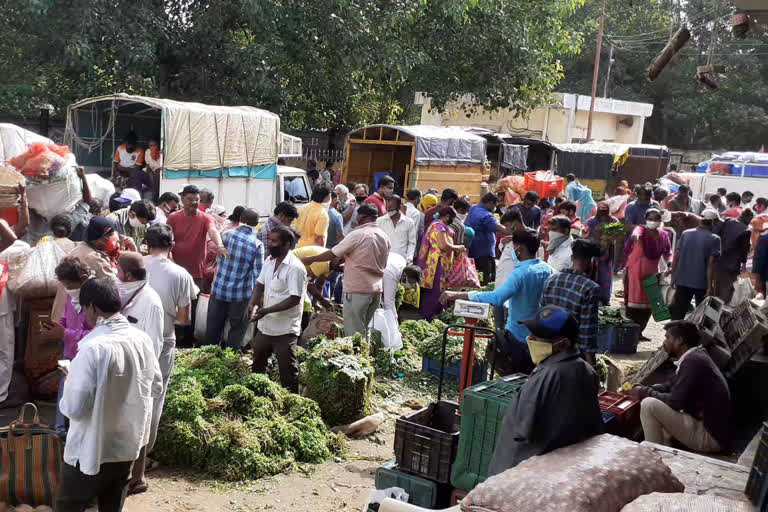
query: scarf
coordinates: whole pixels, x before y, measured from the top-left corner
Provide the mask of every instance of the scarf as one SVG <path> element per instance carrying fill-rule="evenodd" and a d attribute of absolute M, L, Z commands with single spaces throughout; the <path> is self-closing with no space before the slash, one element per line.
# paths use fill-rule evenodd
<path fill-rule="evenodd" d="M 124 308 L 129 305 L 128 302 L 131 301 L 146 284 L 146 279 L 141 281 L 127 282 L 117 281 L 117 286 L 121 301 L 122 307 Z"/>
<path fill-rule="evenodd" d="M 637 234 L 642 245 L 644 256 L 650 260 L 656 260 L 671 250 L 671 244 L 669 236 L 667 232 L 660 228 L 656 230 L 658 237 L 654 240 L 648 232 L 652 231 L 644 226 L 638 226 L 633 233 L 633 235 Z M 626 245 L 624 253 L 626 259 L 634 248 L 634 236 L 631 242 Z"/>
<path fill-rule="evenodd" d="M 552 234 L 550 234 L 550 241 L 547 250 L 548 254 L 552 254 L 564 243 L 570 238 L 569 235 L 564 234 L 560 233 L 562 236 L 552 239 Z"/>

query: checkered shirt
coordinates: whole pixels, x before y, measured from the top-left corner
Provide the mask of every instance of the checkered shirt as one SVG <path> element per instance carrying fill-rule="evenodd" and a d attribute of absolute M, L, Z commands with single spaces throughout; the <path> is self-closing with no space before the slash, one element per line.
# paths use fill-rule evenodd
<path fill-rule="evenodd" d="M 579 338 L 576 343 L 576 347 L 583 352 L 597 352 L 598 314 L 599 310 L 600 286 L 586 276 L 575 273 L 572 269 L 567 269 L 550 277 L 545 285 L 541 300 L 541 306 L 551 305 L 559 306 L 572 313 L 579 325 Z"/>
<path fill-rule="evenodd" d="M 264 247 L 252 227 L 245 225 L 240 225 L 237 229 L 228 231 L 222 235 L 222 242 L 230 254 L 230 258 L 218 257 L 217 261 L 218 267 L 211 294 L 212 298 L 228 302 L 241 302 L 250 299 L 260 273 L 263 261 Z"/>

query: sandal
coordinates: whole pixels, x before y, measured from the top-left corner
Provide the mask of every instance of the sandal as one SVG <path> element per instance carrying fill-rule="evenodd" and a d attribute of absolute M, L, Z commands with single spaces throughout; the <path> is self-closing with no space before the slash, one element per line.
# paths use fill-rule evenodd
<path fill-rule="evenodd" d="M 148 491 L 148 484 L 138 482 L 134 484 L 130 484 L 127 491 L 126 496 L 130 496 L 144 493 Z"/>

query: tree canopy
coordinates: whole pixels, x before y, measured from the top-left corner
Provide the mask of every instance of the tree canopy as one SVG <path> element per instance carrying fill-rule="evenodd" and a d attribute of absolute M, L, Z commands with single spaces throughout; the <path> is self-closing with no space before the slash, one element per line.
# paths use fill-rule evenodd
<path fill-rule="evenodd" d="M 288 129 L 344 129 L 375 122 L 413 121 L 419 110 L 413 107 L 414 92 L 427 91 L 437 108 L 464 97 L 472 104 L 492 108 L 509 107 L 523 113 L 545 100 L 564 75 L 558 59 L 578 51 L 581 39 L 564 22 L 584 0 L 216 0 L 32 0 L 28 2 L 0 0 L 0 61 L 10 73 L 0 79 L 0 111 L 22 115 L 35 113 L 41 102 L 53 104 L 60 116 L 75 99 L 118 91 L 217 104 L 244 104 L 263 107 L 279 113 Z"/>

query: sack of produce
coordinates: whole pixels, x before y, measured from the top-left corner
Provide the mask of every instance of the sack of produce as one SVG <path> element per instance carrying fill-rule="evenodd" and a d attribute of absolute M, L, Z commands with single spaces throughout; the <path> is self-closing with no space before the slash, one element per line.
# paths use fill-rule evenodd
<path fill-rule="evenodd" d="M 46 144 L 38 142 L 29 145 L 29 149 L 25 152 L 10 159 L 10 163 L 25 176 L 55 176 L 65 164 L 67 158 L 70 153 L 68 146 L 60 146 L 53 144 Z"/>
<path fill-rule="evenodd" d="M 755 509 L 747 502 L 736 501 L 717 496 L 675 493 L 651 493 L 638 498 L 622 508 L 620 512 L 750 512 Z"/>
<path fill-rule="evenodd" d="M 61 247 L 54 240 L 48 240 L 40 243 L 17 260 L 10 266 L 8 287 L 13 293 L 27 299 L 49 297 L 56 295 L 58 282 L 55 272 L 55 268 L 66 255 Z M 12 270 L 16 268 L 19 269 L 18 273 Z"/>
<path fill-rule="evenodd" d="M 15 207 L 20 199 L 19 190 L 19 185 L 25 184 L 25 177 L 11 167 L 0 167 L 0 208 Z"/>
<path fill-rule="evenodd" d="M 346 425 L 370 414 L 370 402 L 373 386 L 373 367 L 369 358 L 369 345 L 359 333 L 351 337 L 320 341 L 310 349 L 300 373 L 307 397 L 317 402 L 326 423 L 331 426 Z"/>
<path fill-rule="evenodd" d="M 449 275 L 447 278 L 446 284 L 449 289 L 457 290 L 465 288 L 480 288 L 480 284 L 478 272 L 475 265 L 474 259 L 470 258 L 464 254 L 455 258 Z"/>
<path fill-rule="evenodd" d="M 321 335 L 330 338 L 335 338 L 343 334 L 343 318 L 333 311 L 322 311 L 313 314 L 306 328 L 301 335 L 302 340 L 308 340 Z"/>
<path fill-rule="evenodd" d="M 576 512 L 616 512 L 640 496 L 654 492 L 681 493 L 685 488 L 656 454 L 648 448 L 623 438 L 604 434 L 580 443 L 555 450 L 547 454 L 533 457 L 521 463 L 516 467 L 494 476 L 479 485 L 466 496 L 461 505 L 462 511 L 525 512 L 561 511 Z"/>
<path fill-rule="evenodd" d="M 71 212 L 82 198 L 82 185 L 76 171 L 76 163 L 73 155 L 70 155 L 64 168 L 56 175 L 52 177 L 28 177 L 27 193 L 29 208 L 34 210 L 42 217 L 49 219 L 59 214 Z"/>

